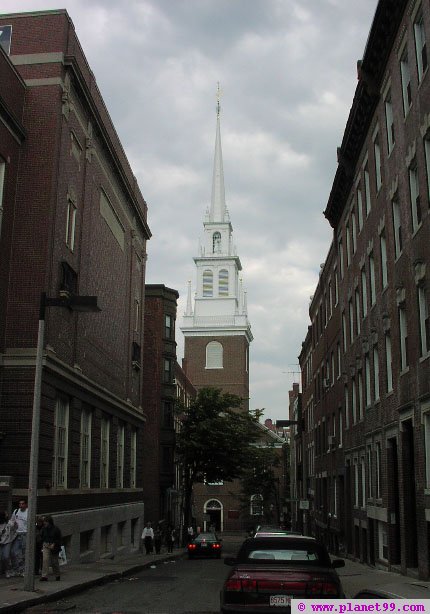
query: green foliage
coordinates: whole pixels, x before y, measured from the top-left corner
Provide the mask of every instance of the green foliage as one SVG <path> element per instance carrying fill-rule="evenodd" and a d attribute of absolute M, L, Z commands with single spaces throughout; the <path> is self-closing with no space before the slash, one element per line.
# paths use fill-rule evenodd
<path fill-rule="evenodd" d="M 275 508 L 279 517 L 279 484 L 274 469 L 278 467 L 282 461 L 273 444 L 268 444 L 263 447 L 255 447 L 254 449 L 247 468 L 242 477 L 241 484 L 242 485 L 240 498 L 242 510 L 249 509 L 251 496 L 256 495 L 260 495 L 262 499 L 263 515 L 267 520 L 272 520 L 273 508 Z"/>

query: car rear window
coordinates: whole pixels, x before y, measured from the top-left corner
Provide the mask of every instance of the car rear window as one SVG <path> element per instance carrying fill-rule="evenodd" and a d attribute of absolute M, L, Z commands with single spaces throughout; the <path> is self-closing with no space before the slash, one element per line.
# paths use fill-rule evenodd
<path fill-rule="evenodd" d="M 217 539 L 215 535 L 212 533 L 200 533 L 195 539 L 196 542 L 203 541 L 203 540 L 210 541 L 214 541 Z"/>
<path fill-rule="evenodd" d="M 317 542 L 301 540 L 301 541 L 290 538 L 268 538 L 264 539 L 255 538 L 245 541 L 240 550 L 237 558 L 238 562 L 254 563 L 265 562 L 296 564 L 300 565 L 304 564 L 324 566 L 330 566 L 330 559 L 325 547 Z"/>

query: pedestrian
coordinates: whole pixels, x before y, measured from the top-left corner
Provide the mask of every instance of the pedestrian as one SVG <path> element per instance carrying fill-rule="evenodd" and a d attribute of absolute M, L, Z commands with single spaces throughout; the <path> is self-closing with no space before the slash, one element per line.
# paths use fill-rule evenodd
<path fill-rule="evenodd" d="M 35 575 L 40 575 L 42 568 L 42 563 L 43 559 L 42 554 L 42 550 L 43 544 L 41 532 L 42 532 L 43 526 L 44 516 L 39 516 L 36 520 L 35 543 Z"/>
<path fill-rule="evenodd" d="M 160 554 L 162 542 L 162 533 L 160 527 L 155 528 L 154 537 L 155 554 Z"/>
<path fill-rule="evenodd" d="M 19 501 L 18 508 L 13 513 L 11 518 L 14 522 L 16 526 L 16 536 L 12 543 L 11 552 L 11 563 L 12 567 L 11 571 L 11 575 L 18 576 L 24 576 L 25 557 L 27 534 L 27 523 L 28 513 L 27 502 L 24 498 Z"/>
<path fill-rule="evenodd" d="M 10 555 L 12 544 L 16 536 L 16 527 L 15 522 L 8 518 L 7 512 L 1 510 L 0 515 L 0 567 L 1 573 L 5 573 L 6 577 L 7 578 L 11 577 L 11 562 Z"/>
<path fill-rule="evenodd" d="M 194 530 L 191 524 L 187 529 L 187 538 L 189 544 L 194 538 Z"/>
<path fill-rule="evenodd" d="M 146 554 L 150 554 L 153 552 L 153 548 L 154 532 L 151 525 L 151 522 L 148 522 L 146 526 L 143 530 L 141 538 L 143 539 L 144 544 L 146 552 Z"/>
<path fill-rule="evenodd" d="M 169 527 L 167 536 L 167 540 L 168 552 L 171 553 L 173 552 L 173 548 L 176 540 L 176 532 L 174 528 L 173 527 Z"/>
<path fill-rule="evenodd" d="M 60 569 L 58 556 L 60 552 L 62 544 L 62 537 L 60 529 L 55 525 L 52 516 L 45 516 L 43 519 L 43 527 L 41 530 L 40 534 L 42 542 L 42 574 L 39 581 L 48 581 L 49 567 L 51 567 L 55 577 L 56 581 L 60 581 Z"/>

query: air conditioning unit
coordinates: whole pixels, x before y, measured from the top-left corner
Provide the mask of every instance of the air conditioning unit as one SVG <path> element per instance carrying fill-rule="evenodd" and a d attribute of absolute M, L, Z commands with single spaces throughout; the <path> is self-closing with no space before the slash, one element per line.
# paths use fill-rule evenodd
<path fill-rule="evenodd" d="M 336 436 L 334 435 L 329 435 L 328 438 L 328 444 L 330 448 L 332 448 L 336 446 Z"/>

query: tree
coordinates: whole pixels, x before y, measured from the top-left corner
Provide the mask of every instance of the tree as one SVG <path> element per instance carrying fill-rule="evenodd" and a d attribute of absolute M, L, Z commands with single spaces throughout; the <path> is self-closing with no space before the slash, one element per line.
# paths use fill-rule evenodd
<path fill-rule="evenodd" d="M 249 463 L 242 477 L 242 485 L 240 498 L 242 510 L 250 509 L 251 497 L 255 497 L 255 501 L 261 501 L 261 520 L 268 522 L 273 521 L 273 510 L 276 510 L 277 521 L 279 522 L 280 514 L 279 479 L 275 474 L 275 468 L 279 467 L 281 463 L 281 459 L 278 452 L 272 444 L 268 443 L 262 446 L 254 447 Z"/>
<path fill-rule="evenodd" d="M 249 461 L 249 456 L 254 450 L 252 444 L 258 439 L 260 432 L 258 427 L 259 411 L 252 413 L 241 410 L 242 399 L 235 395 L 223 392 L 219 389 L 208 387 L 201 389 L 188 407 L 179 403 L 176 410 L 182 423 L 176 441 L 176 455 L 182 469 L 183 479 L 183 517 L 186 527 L 191 523 L 191 503 L 194 483 L 206 481 L 211 482 L 229 481 L 240 478 Z"/>

